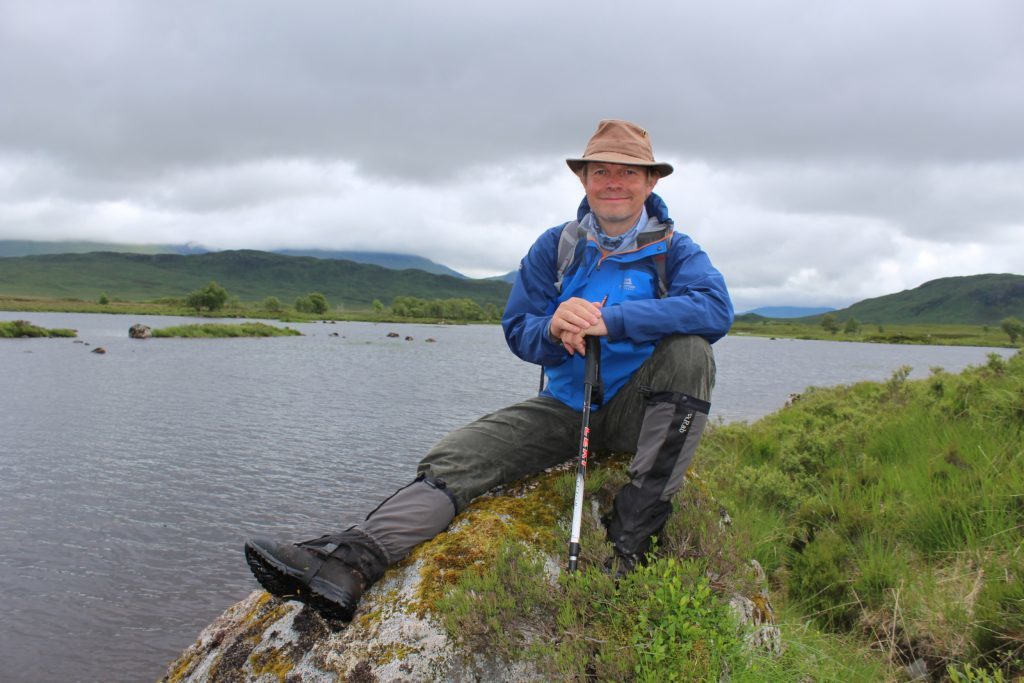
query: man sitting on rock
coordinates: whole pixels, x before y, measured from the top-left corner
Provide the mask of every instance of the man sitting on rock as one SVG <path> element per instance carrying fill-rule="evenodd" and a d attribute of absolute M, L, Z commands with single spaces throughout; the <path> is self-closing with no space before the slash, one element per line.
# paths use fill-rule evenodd
<path fill-rule="evenodd" d="M 680 489 L 707 417 L 716 368 L 710 345 L 727 333 L 734 315 L 724 279 L 690 237 L 675 231 L 664 201 L 652 192 L 658 180 L 672 173 L 672 165 L 655 161 L 648 132 L 631 122 L 602 120 L 581 158 L 567 159 L 568 166 L 580 179 L 586 192 L 575 221 L 547 229 L 523 259 L 501 323 L 510 349 L 522 359 L 543 366 L 548 383 L 538 396 L 487 415 L 447 435 L 419 462 L 417 478 L 378 505 L 363 521 L 339 532 L 293 545 L 255 538 L 245 544 L 246 559 L 261 585 L 275 595 L 303 600 L 331 618 L 350 620 L 364 591 L 417 545 L 444 531 L 458 512 L 487 490 L 534 474 L 571 458 L 578 445 L 583 395 L 585 336 L 600 336 L 603 397 L 591 414 L 591 445 L 635 454 L 629 466 L 630 481 L 618 492 L 604 521 L 615 557 L 611 570 L 624 574 L 642 560 L 672 512 L 672 496 Z"/>

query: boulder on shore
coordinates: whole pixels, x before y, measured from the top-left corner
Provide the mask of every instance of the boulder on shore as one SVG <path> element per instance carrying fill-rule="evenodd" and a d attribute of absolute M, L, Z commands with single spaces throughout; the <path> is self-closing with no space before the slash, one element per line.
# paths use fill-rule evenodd
<path fill-rule="evenodd" d="M 129 337 L 135 339 L 147 339 L 152 337 L 152 332 L 150 327 L 142 324 L 134 324 L 129 329 Z"/>

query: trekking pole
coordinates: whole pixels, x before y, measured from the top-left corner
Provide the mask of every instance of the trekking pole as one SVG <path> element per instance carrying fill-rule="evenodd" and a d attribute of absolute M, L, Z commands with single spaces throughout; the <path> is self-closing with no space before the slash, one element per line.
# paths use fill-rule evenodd
<path fill-rule="evenodd" d="M 600 370 L 600 337 L 589 335 L 585 337 L 586 351 L 584 385 L 584 397 L 579 452 L 579 457 L 569 549 L 568 564 L 568 571 L 576 571 L 580 550 L 580 540 L 583 508 L 584 486 L 589 450 L 589 425 L 592 395 L 595 387 L 599 384 Z"/>

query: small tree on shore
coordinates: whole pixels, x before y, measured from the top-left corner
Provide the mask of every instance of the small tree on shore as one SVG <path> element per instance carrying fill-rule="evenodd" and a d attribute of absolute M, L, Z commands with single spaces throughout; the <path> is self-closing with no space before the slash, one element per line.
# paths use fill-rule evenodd
<path fill-rule="evenodd" d="M 329 309 L 329 305 L 325 296 L 321 293 L 317 292 L 312 292 L 308 297 L 312 307 L 313 312 L 319 315 L 326 313 Z"/>
<path fill-rule="evenodd" d="M 185 304 L 187 307 L 195 309 L 198 312 L 205 308 L 210 311 L 214 311 L 223 308 L 228 299 L 228 292 L 214 281 L 211 281 L 206 287 L 193 291 L 186 297 Z"/>
<path fill-rule="evenodd" d="M 306 296 L 296 298 L 295 307 L 296 311 L 306 313 L 313 313 L 319 315 L 326 313 L 329 309 L 329 305 L 325 296 L 317 291 Z"/>
<path fill-rule="evenodd" d="M 849 335 L 853 335 L 858 333 L 860 329 L 860 323 L 854 318 L 852 317 L 846 320 L 843 330 L 845 334 Z"/>
<path fill-rule="evenodd" d="M 1024 336 L 1024 322 L 1014 317 L 1007 317 L 1001 321 L 1000 325 L 1003 332 L 1009 336 L 1011 344 L 1016 344 L 1018 339 Z"/>
<path fill-rule="evenodd" d="M 829 313 L 823 316 L 820 323 L 823 329 L 833 335 L 835 335 L 840 329 L 835 315 Z"/>

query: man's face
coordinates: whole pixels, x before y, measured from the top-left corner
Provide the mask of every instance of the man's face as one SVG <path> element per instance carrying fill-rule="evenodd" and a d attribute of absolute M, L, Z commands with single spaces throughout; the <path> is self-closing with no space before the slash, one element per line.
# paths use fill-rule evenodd
<path fill-rule="evenodd" d="M 581 178 L 590 207 L 603 231 L 610 236 L 622 234 L 628 231 L 638 219 L 645 201 L 653 190 L 658 179 L 657 174 L 649 174 L 646 167 L 600 162 L 589 162 L 585 168 Z"/>

